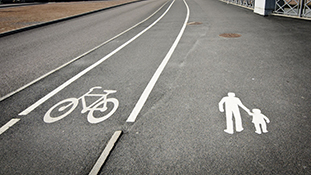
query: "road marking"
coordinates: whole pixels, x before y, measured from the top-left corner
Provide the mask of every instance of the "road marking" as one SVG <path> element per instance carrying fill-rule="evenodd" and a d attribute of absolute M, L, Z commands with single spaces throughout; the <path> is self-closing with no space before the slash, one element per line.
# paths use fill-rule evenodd
<path fill-rule="evenodd" d="M 0 135 L 5 132 L 5 131 L 11 127 L 21 119 L 15 118 L 17 119 L 11 119 L 10 121 L 0 128 Z"/>
<path fill-rule="evenodd" d="M 97 175 L 100 170 L 102 166 L 105 162 L 109 154 L 115 145 L 116 142 L 122 133 L 122 131 L 116 131 L 111 138 L 108 143 L 104 150 L 90 172 L 89 175 Z"/>
<path fill-rule="evenodd" d="M 132 38 L 122 45 L 98 61 L 70 79 L 68 80 L 60 86 L 48 94 L 26 109 L 20 113 L 18 114 L 21 115 L 26 115 L 30 113 L 32 111 L 50 98 L 69 85 L 94 68 L 112 56 L 116 53 L 135 40 L 140 36 L 150 29 L 152 27 L 161 19 L 162 19 L 169 10 L 174 2 L 176 1 L 174 0 L 163 14 L 154 22 L 142 31 Z"/>
<path fill-rule="evenodd" d="M 226 121 L 227 127 L 224 131 L 229 134 L 234 134 L 234 128 L 233 119 L 235 122 L 235 126 L 236 132 L 241 132 L 245 129 L 242 126 L 242 121 L 240 112 L 239 107 L 240 107 L 246 111 L 250 116 L 253 116 L 252 123 L 254 123 L 255 131 L 255 133 L 259 134 L 266 133 L 268 132 L 266 123 L 270 123 L 270 120 L 266 116 L 262 114 L 260 109 L 252 109 L 252 113 L 246 106 L 244 106 L 239 98 L 235 96 L 235 93 L 229 91 L 228 96 L 222 98 L 220 102 L 218 104 L 220 113 L 221 112 L 225 112 L 226 116 Z M 224 108 L 225 105 L 225 110 Z"/>
<path fill-rule="evenodd" d="M 80 97 L 77 98 L 73 97 L 66 99 L 63 100 L 57 103 L 48 110 L 45 114 L 42 120 L 46 123 L 53 123 L 58 121 L 64 118 L 72 112 L 78 105 L 79 101 L 83 102 L 82 103 L 82 109 L 81 113 L 85 113 L 88 112 L 87 119 L 89 123 L 96 124 L 100 122 L 102 122 L 112 116 L 117 109 L 119 105 L 119 101 L 115 98 L 108 98 L 108 95 L 111 94 L 118 92 L 114 90 L 103 90 L 104 93 L 97 94 L 93 93 L 94 89 L 102 89 L 102 87 L 98 86 L 94 87 L 92 87 L 89 91 Z M 96 111 L 105 112 L 107 109 L 108 111 L 104 116 L 100 117 L 94 117 L 92 112 Z M 86 97 L 95 97 L 98 99 L 87 105 L 86 101 Z M 53 109 L 58 109 L 58 110 L 61 114 L 62 115 L 57 115 L 60 113 L 54 113 L 53 117 L 51 117 L 52 110 L 53 111 L 57 111 Z M 113 104 L 113 107 L 108 109 L 107 104 L 108 102 Z"/>
<path fill-rule="evenodd" d="M 79 59 L 87 55 L 110 42 L 115 39 L 128 32 L 139 25 L 151 18 L 153 16 L 165 6 L 168 2 L 168 0 L 166 3 L 161 6 L 161 7 L 148 17 L 135 25 L 117 35 L 110 39 L 104 42 L 90 50 L 78 56 L 70 61 L 51 71 L 43 75 L 27 84 L 12 92 L 2 97 L 0 97 L 0 101 L 2 101 L 7 98 L 25 89 L 35 83 L 50 75 L 59 70 L 65 67 Z"/>
<path fill-rule="evenodd" d="M 158 79 L 165 67 L 171 57 L 179 42 L 183 34 L 187 24 L 189 18 L 189 14 L 190 14 L 189 8 L 185 0 L 184 1 L 187 9 L 187 13 L 185 21 L 181 30 L 175 41 L 167 54 L 158 68 L 148 84 L 145 89 L 134 108 L 127 120 L 126 122 L 135 122 L 136 119 L 138 115 L 145 103 L 147 99 L 155 85 Z"/>

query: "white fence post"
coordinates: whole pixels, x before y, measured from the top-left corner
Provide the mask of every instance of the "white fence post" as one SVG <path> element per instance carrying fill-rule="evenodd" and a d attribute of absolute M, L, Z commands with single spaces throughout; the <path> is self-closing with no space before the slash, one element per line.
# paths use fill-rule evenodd
<path fill-rule="evenodd" d="M 270 14 L 274 11 L 275 7 L 275 0 L 255 0 L 254 13 L 260 14 L 261 15 L 266 16 Z"/>

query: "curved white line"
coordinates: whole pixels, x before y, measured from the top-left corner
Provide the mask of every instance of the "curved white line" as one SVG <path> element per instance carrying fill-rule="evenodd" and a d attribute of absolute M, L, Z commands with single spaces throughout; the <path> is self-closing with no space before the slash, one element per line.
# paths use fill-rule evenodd
<path fill-rule="evenodd" d="M 122 49 L 129 44 L 135 40 L 140 36 L 143 34 L 156 24 L 160 19 L 162 19 L 169 10 L 175 0 L 174 0 L 163 14 L 154 22 L 142 31 L 132 38 L 125 43 L 120 46 L 116 49 L 95 63 L 68 80 L 60 86 L 48 94 L 26 109 L 20 113 L 18 114 L 21 115 L 26 115 L 28 114 L 43 103 L 50 98 L 69 85 L 88 72 L 106 60 Z"/>
<path fill-rule="evenodd" d="M 179 34 L 173 44 L 169 51 L 158 68 L 148 84 L 145 89 L 134 108 L 127 120 L 126 122 L 135 122 L 136 119 L 138 115 L 145 103 L 147 99 L 158 79 L 165 67 L 171 57 L 179 42 L 183 34 L 187 24 L 189 18 L 190 12 L 189 8 L 185 0 L 183 0 L 187 9 L 187 13 L 186 18 L 184 22 L 183 26 L 180 31 Z"/>
<path fill-rule="evenodd" d="M 90 50 L 78 56 L 66 63 L 62 65 L 57 68 L 52 70 L 27 84 L 12 92 L 2 97 L 0 97 L 0 101 L 2 101 L 7 98 L 25 89 L 35 83 L 50 75 L 59 70 L 65 67 L 79 59 L 87 55 L 101 47 L 105 45 L 113 40 L 128 32 L 139 25 L 146 21 L 152 17 L 165 6 L 168 2 L 168 1 L 161 6 L 161 7 L 148 17 L 140 22 L 136 24 L 128 29 L 124 31 L 110 39 L 104 42 Z"/>

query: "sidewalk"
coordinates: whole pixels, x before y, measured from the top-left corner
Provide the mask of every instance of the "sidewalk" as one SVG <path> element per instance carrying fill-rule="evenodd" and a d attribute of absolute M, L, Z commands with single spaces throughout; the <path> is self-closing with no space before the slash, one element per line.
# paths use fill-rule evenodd
<path fill-rule="evenodd" d="M 92 12 L 125 4 L 138 1 L 140 0 L 113 0 L 111 1 L 92 1 L 72 2 L 68 2 L 50 3 L 38 5 L 23 6 L 19 7 L 1 8 L 0 11 L 0 35 L 5 33 L 19 29 L 24 29 L 28 27 L 33 27 L 39 24 L 41 25 L 47 23 L 54 22 L 58 20 L 62 20 L 73 17 L 77 15 L 92 13 Z"/>
<path fill-rule="evenodd" d="M 311 36 L 310 31 L 311 24 L 307 21 L 273 16 L 263 17 L 247 9 L 224 3 L 217 0 L 187 0 L 190 10 L 190 17 L 189 22 L 198 22 L 197 25 L 188 25 L 178 47 L 167 65 L 149 99 L 160 99 L 144 109 L 133 126 L 128 126 L 103 168 L 101 174 L 229 174 L 267 174 L 311 174 L 310 147 L 310 117 L 311 101 L 310 94 L 311 56 L 309 52 Z M 234 92 L 246 107 L 250 109 L 259 108 L 270 120 L 267 134 L 257 134 L 251 117 L 244 110 L 240 108 L 244 131 L 231 134 L 224 132 L 226 128 L 226 114 L 219 111 L 218 104 L 229 92 Z M 234 34 L 241 37 L 231 38 L 219 37 L 224 33 Z"/>

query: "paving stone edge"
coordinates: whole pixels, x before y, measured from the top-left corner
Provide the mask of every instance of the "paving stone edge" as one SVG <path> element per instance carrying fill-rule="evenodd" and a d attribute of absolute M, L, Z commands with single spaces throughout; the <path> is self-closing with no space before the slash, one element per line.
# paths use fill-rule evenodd
<path fill-rule="evenodd" d="M 133 3 L 139 2 L 144 0 L 137 0 L 135 1 L 129 2 L 105 8 L 92 11 L 71 16 L 54 20 L 46 22 L 40 23 L 33 25 L 28 26 L 13 30 L 1 33 L 0 32 L 0 37 L 2 37 L 18 33 L 29 30 L 37 28 L 48 25 L 64 21 L 80 17 L 99 12 L 110 9 L 126 5 Z"/>

